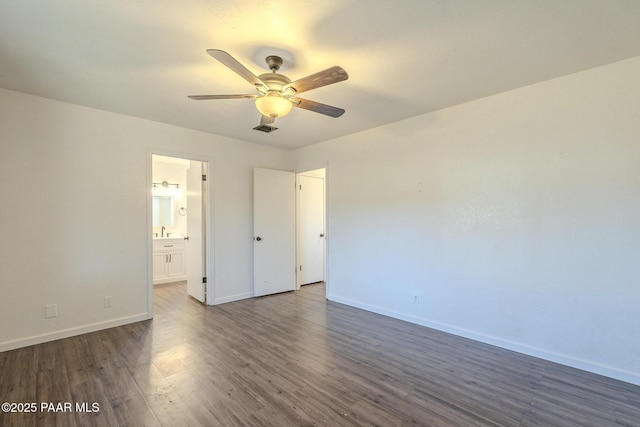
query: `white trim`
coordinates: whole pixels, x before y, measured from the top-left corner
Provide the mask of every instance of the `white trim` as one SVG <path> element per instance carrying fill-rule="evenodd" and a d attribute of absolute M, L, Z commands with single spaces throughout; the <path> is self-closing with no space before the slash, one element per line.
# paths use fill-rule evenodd
<path fill-rule="evenodd" d="M 147 196 L 146 199 L 147 213 L 146 217 L 147 227 L 147 245 L 147 311 L 149 318 L 153 318 L 153 249 L 152 202 L 152 155 L 154 154 L 149 147 L 147 150 L 147 173 L 146 192 Z"/>
<path fill-rule="evenodd" d="M 0 344 L 0 352 L 11 350 L 52 341 L 93 332 L 120 326 L 150 319 L 153 318 L 147 313 L 141 313 L 135 315 L 84 325 L 33 336 L 7 341 Z"/>
<path fill-rule="evenodd" d="M 327 293 L 327 299 L 339 303 L 405 321 L 473 340 L 502 348 L 563 365 L 626 382 L 640 386 L 640 374 L 612 367 L 595 362 L 578 358 L 518 343 L 487 335 L 477 333 L 473 331 L 415 316 L 393 311 L 376 306 L 362 303 L 354 300 Z"/>
<path fill-rule="evenodd" d="M 246 299 L 255 297 L 253 291 L 250 292 L 247 292 L 224 297 L 222 298 L 216 298 L 213 303 L 213 305 L 223 304 L 225 303 Z"/>
<path fill-rule="evenodd" d="M 187 280 L 187 276 L 185 275 L 183 276 L 177 276 L 169 278 L 163 279 L 156 279 L 153 284 L 154 285 L 159 285 L 168 283 L 172 283 L 181 281 L 185 281 Z"/>

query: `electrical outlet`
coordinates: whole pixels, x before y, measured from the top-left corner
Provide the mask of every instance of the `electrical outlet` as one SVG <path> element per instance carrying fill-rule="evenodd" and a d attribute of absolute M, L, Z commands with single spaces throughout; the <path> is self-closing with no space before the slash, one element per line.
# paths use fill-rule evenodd
<path fill-rule="evenodd" d="M 104 299 L 104 307 L 107 308 L 112 307 L 112 297 L 110 296 L 106 296 Z"/>
<path fill-rule="evenodd" d="M 45 308 L 45 318 L 52 318 L 57 316 L 57 304 L 52 304 L 50 305 L 46 305 Z"/>

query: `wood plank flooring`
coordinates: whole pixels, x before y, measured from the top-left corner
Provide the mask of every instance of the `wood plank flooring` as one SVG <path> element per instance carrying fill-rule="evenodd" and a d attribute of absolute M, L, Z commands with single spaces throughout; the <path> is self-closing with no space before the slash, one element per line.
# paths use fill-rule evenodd
<path fill-rule="evenodd" d="M 0 426 L 311 426 L 407 426 L 640 426 L 640 387 L 635 386 L 325 300 L 324 284 L 308 285 L 300 291 L 206 307 L 186 296 L 186 284 L 182 283 L 156 286 L 154 293 L 155 319 L 147 321 L 11 351 L 0 353 L 0 402 L 37 403 L 37 413 L 0 413 Z M 48 412 L 40 410 L 40 402 L 73 403 L 72 412 Z M 76 412 L 75 404 L 99 404 L 99 412 Z"/>

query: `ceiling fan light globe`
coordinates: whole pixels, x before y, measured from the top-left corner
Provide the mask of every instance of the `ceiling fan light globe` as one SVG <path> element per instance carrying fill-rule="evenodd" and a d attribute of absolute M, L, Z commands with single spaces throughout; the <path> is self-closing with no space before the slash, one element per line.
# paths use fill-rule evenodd
<path fill-rule="evenodd" d="M 261 97 L 257 98 L 255 102 L 256 107 L 262 115 L 270 117 L 282 117 L 288 114 L 291 110 L 293 105 L 289 100 L 283 97 L 278 92 L 273 92 Z"/>

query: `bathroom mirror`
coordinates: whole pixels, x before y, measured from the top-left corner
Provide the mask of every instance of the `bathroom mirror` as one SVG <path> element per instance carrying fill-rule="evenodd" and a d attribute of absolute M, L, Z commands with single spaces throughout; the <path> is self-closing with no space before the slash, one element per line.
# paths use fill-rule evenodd
<path fill-rule="evenodd" d="M 153 220 L 153 226 L 173 226 L 173 198 L 170 196 L 153 196 L 152 200 Z"/>

